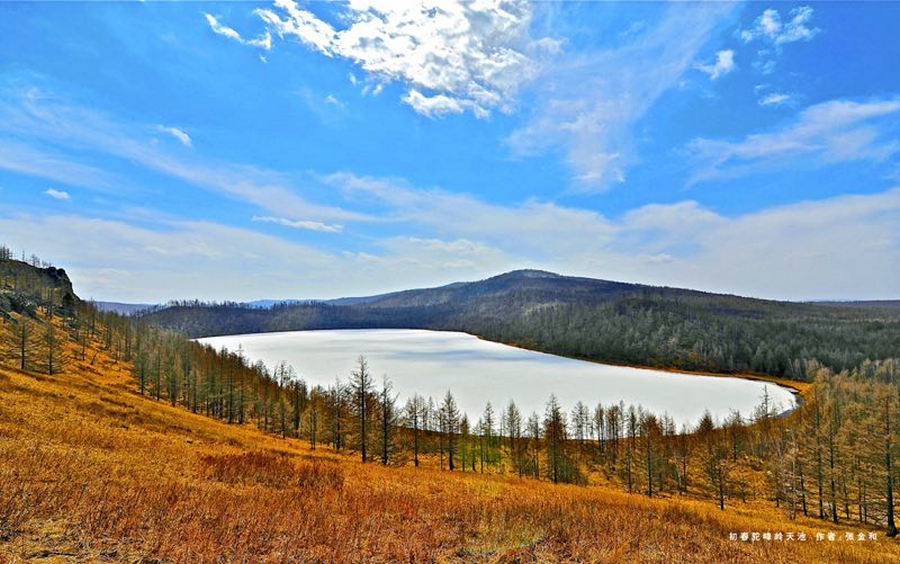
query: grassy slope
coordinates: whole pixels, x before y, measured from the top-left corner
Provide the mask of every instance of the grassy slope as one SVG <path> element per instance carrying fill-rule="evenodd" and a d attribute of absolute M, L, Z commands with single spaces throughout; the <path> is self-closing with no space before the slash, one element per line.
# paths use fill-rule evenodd
<path fill-rule="evenodd" d="M 879 534 L 877 542 L 813 541 L 816 530 L 859 531 L 806 520 L 792 522 L 768 504 L 739 504 L 722 513 L 710 502 L 676 499 L 649 499 L 604 486 L 559 486 L 505 476 L 481 476 L 444 472 L 431 468 L 384 468 L 319 449 L 311 452 L 304 442 L 265 436 L 251 427 L 230 426 L 135 394 L 126 367 L 100 355 L 94 365 L 75 361 L 63 375 L 48 376 L 0 368 L 0 558 L 56 557 L 60 559 L 133 561 L 151 557 L 184 561 L 209 560 L 216 557 L 345 561 L 443 560 L 552 561 L 789 562 L 804 561 L 855 562 L 900 561 L 900 544 Z M 810 541 L 742 543 L 727 540 L 729 531 L 806 531 Z"/>

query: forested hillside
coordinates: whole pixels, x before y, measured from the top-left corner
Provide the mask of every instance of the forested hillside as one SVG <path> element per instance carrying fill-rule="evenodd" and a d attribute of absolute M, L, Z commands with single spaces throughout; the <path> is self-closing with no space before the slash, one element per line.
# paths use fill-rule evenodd
<path fill-rule="evenodd" d="M 561 276 L 543 271 L 515 271 L 482 281 L 325 303 L 279 304 L 268 309 L 250 308 L 235 303 L 215 304 L 182 302 L 143 313 L 146 321 L 194 337 L 226 334 L 311 329 L 366 328 L 422 328 L 460 331 L 537 350 L 599 361 L 732 373 L 750 371 L 795 379 L 803 377 L 799 362 L 814 359 L 837 371 L 856 366 L 865 359 L 886 359 L 900 354 L 900 308 L 879 304 L 820 304 L 781 302 L 676 289 Z"/>
<path fill-rule="evenodd" d="M 514 403 L 478 414 L 459 413 L 451 390 L 442 398 L 415 397 L 398 406 L 389 379 L 378 385 L 363 357 L 344 385 L 310 387 L 287 365 L 250 364 L 238 353 L 218 351 L 134 318 L 101 311 L 76 297 L 62 270 L 5 259 L 0 315 L 0 553 L 29 558 L 64 555 L 95 559 L 341 559 L 353 554 L 364 560 L 468 560 L 475 559 L 620 561 L 653 559 L 728 561 L 746 559 L 863 562 L 900 555 L 895 542 L 894 497 L 900 451 L 900 363 L 895 359 L 862 363 L 839 374 L 812 360 L 792 362 L 812 384 L 798 384 L 807 401 L 788 417 L 777 417 L 765 397 L 751 417 L 715 421 L 707 415 L 690 428 L 677 429 L 670 418 L 600 397 L 563 407 L 550 395 L 543 415 L 521 413 Z M 748 541 L 750 533 L 769 536 L 768 543 Z M 598 527 L 623 534 L 583 534 Z"/>

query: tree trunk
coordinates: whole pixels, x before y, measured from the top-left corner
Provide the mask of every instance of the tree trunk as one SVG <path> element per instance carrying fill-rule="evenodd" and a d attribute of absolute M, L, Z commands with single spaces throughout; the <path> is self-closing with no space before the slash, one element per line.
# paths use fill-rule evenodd
<path fill-rule="evenodd" d="M 897 535 L 897 530 L 894 519 L 893 481 L 892 470 L 891 435 L 889 402 L 886 398 L 885 403 L 884 421 L 885 423 L 885 458 L 886 480 L 886 500 L 887 522 L 887 529 L 886 536 L 892 537 Z"/>

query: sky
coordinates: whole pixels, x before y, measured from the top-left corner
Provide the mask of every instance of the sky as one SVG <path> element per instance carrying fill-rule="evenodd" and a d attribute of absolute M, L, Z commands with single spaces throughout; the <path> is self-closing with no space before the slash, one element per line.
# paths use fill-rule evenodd
<path fill-rule="evenodd" d="M 559 273 L 779 299 L 898 299 L 900 289 L 900 3 L 565 3 L 505 1 L 276 2 L 183 3 L 0 3 L 0 242 L 65 267 L 81 297 L 151 304 L 176 299 L 332 298 L 480 279 L 516 268 L 541 268 Z"/>

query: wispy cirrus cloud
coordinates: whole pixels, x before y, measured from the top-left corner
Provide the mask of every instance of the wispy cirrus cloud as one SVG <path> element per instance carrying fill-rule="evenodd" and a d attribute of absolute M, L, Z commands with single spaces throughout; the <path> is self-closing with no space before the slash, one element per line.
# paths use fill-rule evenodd
<path fill-rule="evenodd" d="M 488 202 L 469 194 L 453 193 L 439 189 L 419 189 L 400 179 L 367 177 L 344 172 L 323 176 L 322 181 L 340 190 L 345 199 L 362 203 L 368 208 L 382 209 L 381 217 L 388 221 L 426 229 L 432 236 L 444 239 L 464 239 L 482 242 L 493 247 L 502 248 L 514 256 L 528 256 L 535 260 L 550 260 L 553 256 L 574 253 L 583 248 L 602 245 L 610 241 L 613 235 L 611 224 L 600 214 L 591 210 L 562 206 L 554 203 L 529 200 L 513 205 L 501 205 Z"/>
<path fill-rule="evenodd" d="M 156 127 L 158 131 L 168 134 L 183 144 L 188 147 L 192 147 L 192 140 L 188 133 L 181 129 L 176 127 L 160 125 Z"/>
<path fill-rule="evenodd" d="M 758 101 L 759 106 L 773 106 L 775 107 L 793 104 L 794 98 L 791 94 L 778 92 L 774 92 L 763 95 Z"/>
<path fill-rule="evenodd" d="M 328 224 L 316 221 L 302 220 L 293 220 L 281 217 L 261 216 L 253 216 L 251 221 L 266 223 L 271 223 L 287 227 L 298 229 L 302 229 L 316 231 L 337 233 L 343 231 L 343 226 L 339 224 Z"/>
<path fill-rule="evenodd" d="M 668 6 L 657 24 L 642 27 L 620 46 L 585 54 L 573 55 L 568 61 L 560 62 L 542 76 L 537 108 L 527 122 L 508 137 L 508 144 L 515 154 L 525 156 L 561 149 L 573 173 L 573 190 L 587 193 L 608 190 L 611 186 L 625 182 L 627 168 L 639 160 L 633 127 L 664 93 L 677 84 L 685 71 L 693 66 L 699 52 L 711 35 L 732 13 L 733 5 L 716 3 Z M 724 56 L 720 75 L 728 64 L 728 57 Z"/>
<path fill-rule="evenodd" d="M 900 99 L 866 101 L 834 100 L 813 105 L 800 112 L 795 119 L 775 130 L 750 134 L 739 140 L 698 138 L 689 143 L 685 149 L 694 162 L 695 171 L 688 184 L 715 179 L 739 176 L 790 164 L 800 166 L 798 159 L 811 159 L 814 163 L 827 164 L 859 160 L 882 161 L 900 152 L 900 142 L 884 133 L 898 128 L 897 117 L 900 113 Z"/>
<path fill-rule="evenodd" d="M 61 170 L 34 171 L 36 175 L 53 178 L 62 176 L 72 169 L 86 174 L 92 171 L 89 167 L 43 157 L 36 147 L 48 144 L 73 147 L 115 157 L 207 190 L 250 203 L 266 211 L 295 219 L 327 221 L 361 221 L 367 219 L 367 215 L 333 206 L 313 203 L 300 195 L 296 187 L 297 181 L 288 174 L 252 165 L 219 161 L 196 155 L 174 152 L 147 138 L 146 131 L 153 128 L 117 119 L 101 111 L 65 102 L 52 95 L 33 88 L 10 91 L 0 102 L 0 136 L 16 137 L 20 152 L 33 156 L 31 170 L 38 164 L 61 164 Z M 22 166 L 14 161 L 5 165 L 9 169 L 24 171 Z M 0 155 L 0 167 L 4 167 L 5 159 Z"/>
<path fill-rule="evenodd" d="M 69 185 L 85 187 L 104 192 L 120 191 L 126 188 L 128 182 L 114 174 L 92 165 L 76 161 L 52 148 L 33 145 L 0 137 L 0 169 L 42 178 Z"/>

